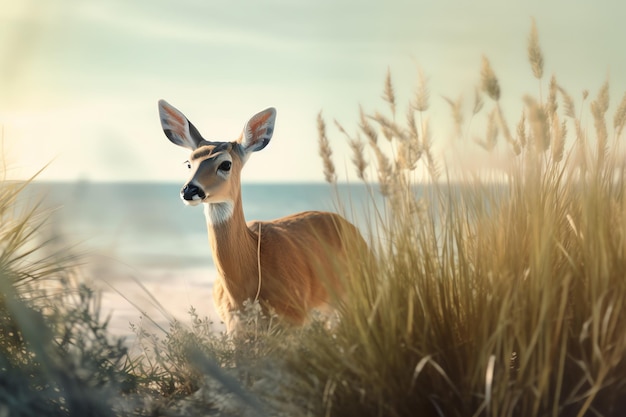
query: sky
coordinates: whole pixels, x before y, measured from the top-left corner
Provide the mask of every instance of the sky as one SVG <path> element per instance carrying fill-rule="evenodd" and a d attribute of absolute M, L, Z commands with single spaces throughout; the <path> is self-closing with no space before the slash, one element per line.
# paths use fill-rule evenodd
<path fill-rule="evenodd" d="M 612 109 L 626 90 L 626 24 L 626 3 L 618 0 L 581 1 L 577 0 L 472 0 L 408 1 L 327 0 L 215 1 L 207 0 L 0 0 L 0 121 L 3 156 L 7 178 L 27 178 L 46 166 L 38 178 L 46 180 L 136 181 L 185 181 L 187 151 L 171 144 L 162 133 L 156 104 L 161 97 L 182 111 L 208 140 L 235 140 L 248 118 L 271 105 L 278 110 L 275 131 L 271 144 L 250 158 L 241 177 L 247 182 L 323 181 L 322 164 L 318 155 L 316 116 L 323 111 L 341 180 L 350 169 L 350 155 L 344 138 L 331 123 L 335 118 L 351 132 L 355 131 L 360 105 L 369 113 L 387 108 L 381 98 L 386 72 L 390 71 L 400 104 L 410 101 L 421 70 L 428 80 L 431 107 L 429 111 L 435 151 L 445 157 L 453 130 L 447 103 L 441 97 L 464 97 L 468 112 L 479 80 L 482 55 L 488 57 L 501 83 L 504 108 L 513 127 L 520 113 L 524 94 L 545 91 L 551 73 L 576 98 L 586 88 L 593 96 L 607 77 L 610 81 Z M 536 22 L 548 74 L 541 84 L 533 78 L 525 51 L 532 17 Z M 466 153 L 478 164 L 484 156 L 479 149 Z"/>

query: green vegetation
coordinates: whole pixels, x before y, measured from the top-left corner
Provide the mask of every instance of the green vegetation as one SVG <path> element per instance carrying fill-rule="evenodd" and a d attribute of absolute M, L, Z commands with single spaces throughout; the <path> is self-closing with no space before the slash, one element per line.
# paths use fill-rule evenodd
<path fill-rule="evenodd" d="M 518 127 L 512 130 L 505 121 L 498 78 L 485 57 L 471 118 L 475 119 L 489 106 L 484 133 L 478 141 L 486 158 L 506 158 L 506 169 L 464 172 L 464 183 L 457 183 L 433 151 L 426 115 L 431 97 L 423 76 L 401 124 L 391 76 L 386 79 L 383 96 L 389 111 L 366 114 L 363 110 L 356 134 L 338 125 L 350 144 L 357 176 L 374 193 L 384 196 L 384 205 L 372 207 L 371 246 L 376 255 L 376 268 L 360 268 L 349 281 L 347 298 L 340 307 L 340 321 L 331 329 L 316 321 L 305 329 L 263 328 L 258 324 L 260 306 L 251 303 L 241 317 L 250 323 L 250 332 L 231 339 L 211 330 L 211 323 L 191 310 L 191 327 L 175 322 L 162 338 L 137 330 L 139 353 L 127 353 L 123 341 L 110 338 L 99 310 L 98 296 L 80 283 L 77 258 L 49 251 L 49 242 L 38 243 L 37 229 L 43 220 L 36 209 L 18 209 L 19 184 L 3 184 L 0 189 L 0 416 L 160 415 L 497 416 L 618 416 L 626 412 L 626 332 L 620 321 L 626 311 L 626 172 L 620 142 L 626 121 L 626 95 L 614 113 L 612 133 L 608 125 L 609 89 L 607 81 L 587 106 L 588 92 L 583 92 L 581 108 L 589 106 L 593 128 L 586 128 L 583 111 L 554 77 L 547 83 L 547 97 L 526 95 Z M 325 176 L 333 184 L 336 178 L 325 122 L 320 115 L 318 123 Z M 527 49 L 533 75 L 542 83 L 545 68 L 534 24 Z M 455 130 L 462 140 L 467 129 L 460 101 L 449 100 Z"/>
<path fill-rule="evenodd" d="M 40 242 L 37 233 L 43 221 L 36 207 L 30 209 L 17 199 L 25 184 L 3 183 L 0 188 L 0 412 L 4 415 L 28 416 L 43 415 L 57 416 L 74 415 L 114 415 L 108 405 L 129 381 L 123 365 L 127 354 L 120 341 L 110 341 L 106 333 L 106 321 L 101 321 L 97 296 L 83 285 L 77 284 L 74 275 L 76 258 L 47 250 L 53 246 L 51 241 Z"/>

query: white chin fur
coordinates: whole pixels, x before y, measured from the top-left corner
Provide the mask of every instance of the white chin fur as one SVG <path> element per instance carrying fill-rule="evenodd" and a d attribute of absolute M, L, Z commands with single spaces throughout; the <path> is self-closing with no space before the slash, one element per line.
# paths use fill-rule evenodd
<path fill-rule="evenodd" d="M 180 198 L 182 199 L 184 204 L 188 206 L 196 206 L 198 205 L 203 201 L 199 200 L 187 200 Z"/>
<path fill-rule="evenodd" d="M 217 225 L 225 222 L 231 218 L 234 210 L 234 206 L 233 202 L 229 201 L 214 203 L 205 203 L 204 213 L 208 223 Z"/>

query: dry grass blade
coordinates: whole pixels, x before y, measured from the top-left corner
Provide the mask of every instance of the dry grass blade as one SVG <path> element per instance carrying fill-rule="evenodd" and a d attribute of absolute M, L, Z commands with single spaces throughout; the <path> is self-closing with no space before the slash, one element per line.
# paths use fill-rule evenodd
<path fill-rule="evenodd" d="M 526 130 L 526 122 L 525 113 L 523 110 L 522 113 L 516 129 L 517 135 L 517 139 L 520 144 L 522 148 L 525 148 L 527 143 Z"/>
<path fill-rule="evenodd" d="M 412 390 L 417 380 L 427 365 L 432 366 L 435 370 L 445 381 L 448 385 L 449 389 L 451 389 L 457 397 L 460 397 L 460 393 L 457 388 L 453 382 L 442 367 L 438 363 L 433 360 L 431 355 L 427 355 L 420 360 L 415 367 L 413 373 L 411 381 L 410 390 Z"/>
<path fill-rule="evenodd" d="M 485 373 L 485 402 L 488 416 L 490 413 L 490 406 L 493 400 L 492 394 L 494 379 L 495 362 L 496 358 L 495 355 L 490 355 L 488 360 L 487 367 Z"/>
<path fill-rule="evenodd" d="M 499 125 L 506 140 L 511 146 L 515 155 L 519 155 L 521 152 L 521 147 L 519 142 L 512 136 L 507 122 L 504 117 L 504 113 L 499 103 L 498 103 L 496 107 L 496 112 Z"/>
<path fill-rule="evenodd" d="M 323 170 L 326 182 L 333 184 L 336 183 L 337 178 L 333 161 L 332 160 L 332 149 L 330 146 L 327 136 L 326 129 L 326 125 L 320 111 L 317 118 L 318 141 L 319 145 L 319 155 L 321 156 L 323 163 Z"/>
<path fill-rule="evenodd" d="M 393 117 L 395 118 L 396 112 L 396 100 L 394 90 L 392 83 L 391 72 L 389 68 L 388 68 L 385 80 L 385 84 L 384 91 L 382 96 L 385 101 L 389 104 Z"/>
<path fill-rule="evenodd" d="M 533 98 L 525 95 L 524 100 L 527 106 L 529 122 L 531 127 L 532 139 L 535 146 L 535 151 L 539 153 L 545 152 L 550 146 L 550 127 L 548 121 L 548 117 L 543 107 Z"/>
<path fill-rule="evenodd" d="M 499 101 L 501 92 L 498 80 L 494 72 L 488 59 L 484 55 L 482 59 L 481 76 L 481 81 L 482 89 L 489 97 L 495 101 Z"/>
<path fill-rule="evenodd" d="M 415 118 L 415 111 L 411 107 L 407 107 L 407 123 L 409 136 L 409 140 L 419 143 L 419 135 L 417 122 Z"/>
<path fill-rule="evenodd" d="M 426 158 L 427 168 L 432 181 L 436 183 L 439 181 L 441 174 L 441 168 L 437 160 L 434 156 L 432 150 L 432 145 L 431 141 L 429 124 L 427 119 L 424 123 L 424 129 L 423 127 L 424 136 L 422 142 L 422 151 Z"/>
<path fill-rule="evenodd" d="M 407 109 L 407 123 L 408 129 L 403 131 L 403 138 L 398 142 L 400 142 L 397 153 L 397 163 L 401 169 L 415 170 L 417 166 L 417 163 L 422 155 L 422 145 L 420 141 L 420 137 L 418 130 L 417 123 L 415 119 L 415 111 L 409 106 Z M 422 125 L 422 129 L 427 129 L 427 121 Z M 424 130 L 422 133 L 427 134 Z"/>
<path fill-rule="evenodd" d="M 492 151 L 497 144 L 498 131 L 497 116 L 497 110 L 495 109 L 489 113 L 488 120 L 487 128 L 484 140 L 479 139 L 475 139 L 475 142 L 483 148 L 488 151 Z"/>
<path fill-rule="evenodd" d="M 364 150 L 365 145 L 359 134 L 357 133 L 356 137 L 350 136 L 340 123 L 336 119 L 334 122 L 336 126 L 343 135 L 347 138 L 349 146 L 352 152 L 352 161 L 354 165 L 359 179 L 366 182 L 366 171 L 368 163 L 365 157 Z"/>
<path fill-rule="evenodd" d="M 597 146 L 598 158 L 603 158 L 608 149 L 608 134 L 606 125 L 605 116 L 609 106 L 609 86 L 608 81 L 605 81 L 598 94 L 597 98 L 591 104 L 591 111 L 594 121 L 594 125 L 596 132 Z"/>
<path fill-rule="evenodd" d="M 378 176 L 380 191 L 383 196 L 392 196 L 394 189 L 394 171 L 391 162 L 387 156 L 375 142 L 370 141 L 370 146 L 374 152 L 376 159 L 377 174 Z"/>
<path fill-rule="evenodd" d="M 365 135 L 370 143 L 377 144 L 378 135 L 376 131 L 370 123 L 362 107 L 359 107 L 359 114 L 360 118 L 359 127 Z"/>
<path fill-rule="evenodd" d="M 614 124 L 613 122 L 615 133 L 615 137 L 616 139 L 620 137 L 622 133 L 623 129 L 626 124 L 626 93 L 625 93 L 614 115 Z"/>
<path fill-rule="evenodd" d="M 528 46 L 527 50 L 528 54 L 528 58 L 534 75 L 536 79 L 541 79 L 543 75 L 544 58 L 540 47 L 537 29 L 535 20 L 533 17 L 531 27 L 531 31 L 528 40 Z"/>
<path fill-rule="evenodd" d="M 462 108 L 463 101 L 462 96 L 458 96 L 457 100 L 453 100 L 449 98 L 444 96 L 443 98 L 450 106 L 455 128 L 455 137 L 460 138 L 462 134 L 463 117 Z"/>
<path fill-rule="evenodd" d="M 472 115 L 475 115 L 481 111 L 484 105 L 484 102 L 480 93 L 480 91 L 477 87 L 475 90 L 474 101 L 473 109 L 472 111 Z"/>
<path fill-rule="evenodd" d="M 556 77 L 553 75 L 551 78 L 549 88 L 549 93 L 547 105 L 547 112 L 551 120 L 555 117 L 558 109 L 557 97 L 558 85 L 556 81 Z"/>
<path fill-rule="evenodd" d="M 562 160 L 564 152 L 565 146 L 565 140 L 567 132 L 567 128 L 565 122 L 560 123 L 558 116 L 554 115 L 552 119 L 552 140 L 553 144 L 552 149 L 552 157 L 553 161 L 558 162 Z"/>
<path fill-rule="evenodd" d="M 422 69 L 419 67 L 418 74 L 418 84 L 415 93 L 414 100 L 412 104 L 414 109 L 419 112 L 423 112 L 429 109 L 429 101 L 430 95 L 427 80 Z"/>
<path fill-rule="evenodd" d="M 349 140 L 349 145 L 353 153 L 352 161 L 355 167 L 357 173 L 357 177 L 363 181 L 367 181 L 366 168 L 367 170 L 368 163 L 365 157 L 364 150 L 365 143 L 359 138 Z"/>
<path fill-rule="evenodd" d="M 609 82 L 607 79 L 603 84 L 598 93 L 598 95 L 595 101 L 597 103 L 598 109 L 603 115 L 608 111 L 610 98 L 609 91 Z"/>
<path fill-rule="evenodd" d="M 421 148 L 417 142 L 409 140 L 404 141 L 400 141 L 397 151 L 396 162 L 400 169 L 409 170 L 414 170 L 417 168 L 417 164 L 422 154 Z"/>
<path fill-rule="evenodd" d="M 569 95 L 565 89 L 558 85 L 558 89 L 561 94 L 562 97 L 564 102 L 565 111 L 565 115 L 570 118 L 575 119 L 576 117 L 575 110 L 575 106 L 573 98 Z"/>
<path fill-rule="evenodd" d="M 389 141 L 392 141 L 394 138 L 400 141 L 409 141 L 410 136 L 405 129 L 404 129 L 392 120 L 389 119 L 379 112 L 375 112 L 371 119 L 377 122 L 382 130 Z"/>

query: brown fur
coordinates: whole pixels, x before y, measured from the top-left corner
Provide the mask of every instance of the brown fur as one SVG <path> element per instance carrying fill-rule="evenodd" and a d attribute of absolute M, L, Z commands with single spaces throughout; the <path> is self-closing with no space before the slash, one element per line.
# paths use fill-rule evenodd
<path fill-rule="evenodd" d="M 252 222 L 245 224 L 240 193 L 236 197 L 233 215 L 229 221 L 216 225 L 208 224 L 210 242 L 219 277 L 214 286 L 214 298 L 216 307 L 230 332 L 238 326 L 234 313 L 242 308 L 245 300 L 254 300 L 258 292 L 258 298 L 265 311 L 271 307 L 279 317 L 292 324 L 301 325 L 306 321 L 312 309 L 324 309 L 343 295 L 342 280 L 349 278 L 351 268 L 357 267 L 349 261 L 364 256 L 367 245 L 356 228 L 337 214 L 316 211 L 299 213 L 270 222 Z M 259 224 L 261 228 L 260 260 L 261 266 L 261 283 L 259 292 L 259 281 L 257 252 Z"/>

